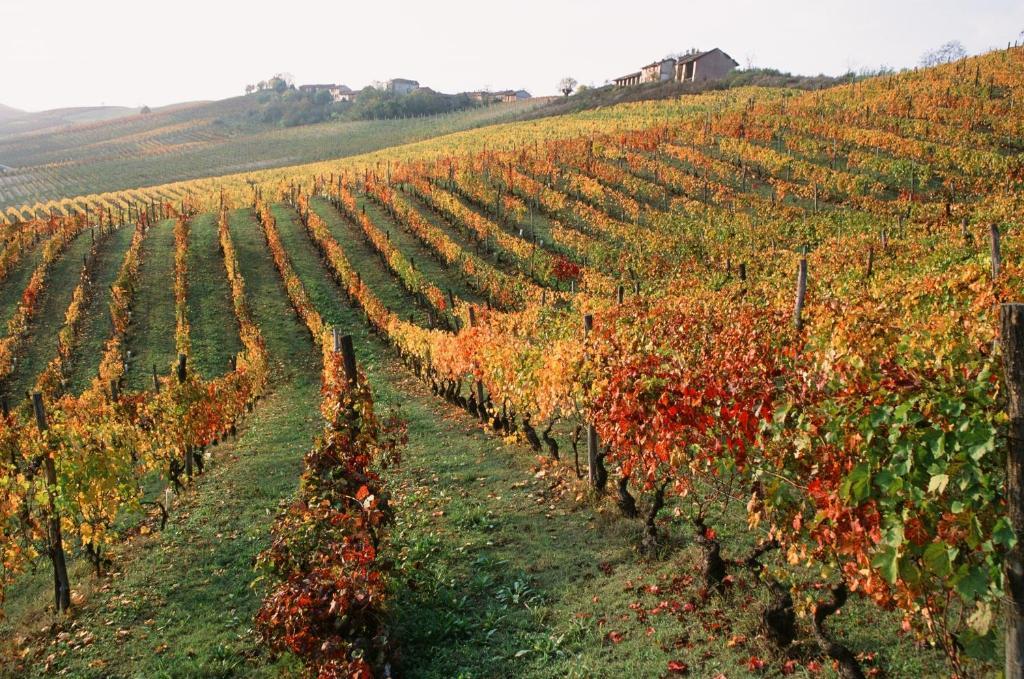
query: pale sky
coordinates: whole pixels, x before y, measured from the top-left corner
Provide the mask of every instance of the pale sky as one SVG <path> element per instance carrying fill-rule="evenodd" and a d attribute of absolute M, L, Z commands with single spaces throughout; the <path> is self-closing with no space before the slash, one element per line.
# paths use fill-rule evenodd
<path fill-rule="evenodd" d="M 536 95 L 554 93 L 559 79 L 567 75 L 596 86 L 673 52 L 720 47 L 740 62 L 806 74 L 839 74 L 851 68 L 915 66 L 924 51 L 956 38 L 973 54 L 1023 37 L 1024 0 L 676 0 L 507 0 L 497 3 L 470 0 L 327 2 L 299 0 L 0 0 L 0 103 L 28 110 L 89 105 L 157 106 L 187 100 L 218 99 L 243 93 L 244 86 L 281 71 L 293 74 L 297 83 L 338 82 L 356 88 L 393 77 L 412 78 L 439 91 L 524 88 Z"/>

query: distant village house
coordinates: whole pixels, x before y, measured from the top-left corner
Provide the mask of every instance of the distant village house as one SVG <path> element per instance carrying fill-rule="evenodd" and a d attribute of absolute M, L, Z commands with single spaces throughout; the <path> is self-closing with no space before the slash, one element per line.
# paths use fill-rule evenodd
<path fill-rule="evenodd" d="M 387 91 L 395 94 L 402 95 L 408 94 L 420 87 L 419 81 L 399 78 L 388 80 L 386 87 Z"/>
<path fill-rule="evenodd" d="M 614 79 L 615 86 L 624 87 L 643 83 L 673 80 L 677 82 L 700 82 L 722 79 L 740 65 L 727 54 L 718 48 L 706 51 L 693 50 L 678 58 L 668 58 L 646 65 L 639 71 Z"/>
<path fill-rule="evenodd" d="M 694 51 L 676 60 L 675 69 L 675 80 L 681 82 L 698 82 L 722 79 L 740 65 L 728 55 L 718 48 L 707 51 L 703 52 Z"/>
<path fill-rule="evenodd" d="M 314 93 L 322 91 L 328 91 L 331 95 L 333 102 L 353 101 L 355 97 L 355 92 L 345 85 L 333 84 L 308 84 L 299 86 L 300 91 L 306 93 Z"/>
<path fill-rule="evenodd" d="M 660 61 L 649 64 L 645 66 L 641 69 L 641 82 L 655 82 L 672 80 L 675 73 L 676 60 L 672 58 L 667 58 Z"/>
<path fill-rule="evenodd" d="M 512 103 L 522 100 L 529 99 L 533 96 L 526 90 L 505 90 L 500 92 L 480 91 L 474 91 L 465 93 L 471 100 L 482 103 Z"/>
<path fill-rule="evenodd" d="M 642 72 L 638 71 L 615 79 L 614 80 L 615 85 L 619 87 L 625 87 L 640 84 Z"/>
<path fill-rule="evenodd" d="M 501 92 L 502 100 L 506 103 L 513 103 L 517 101 L 524 100 L 532 98 L 532 95 L 528 91 L 524 90 L 510 91 Z"/>

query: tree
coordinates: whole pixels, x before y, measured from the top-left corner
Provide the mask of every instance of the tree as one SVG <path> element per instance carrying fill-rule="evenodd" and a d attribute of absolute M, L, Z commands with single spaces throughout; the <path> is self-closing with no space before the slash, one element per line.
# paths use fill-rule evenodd
<path fill-rule="evenodd" d="M 558 89 L 561 92 L 566 96 L 569 96 L 577 86 L 578 82 L 575 78 L 569 77 L 565 77 L 559 82 Z"/>
<path fill-rule="evenodd" d="M 252 84 L 248 84 L 245 88 L 245 94 L 247 95 L 252 93 L 256 90 L 256 86 Z"/>
<path fill-rule="evenodd" d="M 968 56 L 963 44 L 955 40 L 946 43 L 936 49 L 925 52 L 920 59 L 920 65 L 923 67 L 931 67 L 943 64 L 951 63 Z"/>
<path fill-rule="evenodd" d="M 151 113 L 151 109 L 147 105 L 143 105 L 140 110 L 140 114 L 144 114 L 143 115 Z"/>

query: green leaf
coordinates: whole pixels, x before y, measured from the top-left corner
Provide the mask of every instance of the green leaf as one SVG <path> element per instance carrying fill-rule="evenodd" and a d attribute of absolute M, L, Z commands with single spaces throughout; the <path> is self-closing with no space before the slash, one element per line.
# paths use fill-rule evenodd
<path fill-rule="evenodd" d="M 936 542 L 930 544 L 925 550 L 923 556 L 924 563 L 929 570 L 936 575 L 941 576 L 945 576 L 950 572 L 951 568 L 949 553 L 946 544 Z"/>
<path fill-rule="evenodd" d="M 844 480 L 841 489 L 841 493 L 852 501 L 853 504 L 859 504 L 870 496 L 870 489 L 871 481 L 870 466 L 866 463 L 862 463 L 853 468 Z"/>
<path fill-rule="evenodd" d="M 976 516 L 972 516 L 969 522 L 969 529 L 967 537 L 968 545 L 973 549 L 977 548 L 985 538 L 980 522 Z"/>
<path fill-rule="evenodd" d="M 965 565 L 959 569 L 955 584 L 956 591 L 966 600 L 973 600 L 981 597 L 987 592 L 989 584 L 987 574 L 984 570 L 978 567 L 969 567 Z"/>
<path fill-rule="evenodd" d="M 895 483 L 898 489 L 900 478 L 891 472 L 893 471 L 886 469 L 882 469 L 874 476 L 874 482 L 877 487 L 884 492 L 888 492 L 893 486 Z"/>
<path fill-rule="evenodd" d="M 974 630 L 968 629 L 958 637 L 966 655 L 974 659 L 986 662 L 996 662 L 1002 660 L 998 652 L 995 633 L 991 630 L 984 635 L 979 635 Z"/>
<path fill-rule="evenodd" d="M 995 543 L 1003 546 L 1007 549 L 1011 549 L 1015 546 L 1017 539 L 1008 519 L 1005 517 L 1000 517 L 993 527 L 992 538 Z"/>
<path fill-rule="evenodd" d="M 878 569 L 881 575 L 891 584 L 895 584 L 899 576 L 898 563 L 899 560 L 897 550 L 893 548 L 889 548 L 876 554 L 872 561 L 872 566 Z"/>
<path fill-rule="evenodd" d="M 912 585 L 916 585 L 921 580 L 921 571 L 913 559 L 905 557 L 898 560 L 900 578 L 905 582 Z"/>

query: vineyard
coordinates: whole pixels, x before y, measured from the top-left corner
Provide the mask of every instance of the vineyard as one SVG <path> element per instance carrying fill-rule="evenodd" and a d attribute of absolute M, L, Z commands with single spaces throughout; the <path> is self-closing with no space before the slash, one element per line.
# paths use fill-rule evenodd
<path fill-rule="evenodd" d="M 474 129 L 355 157 L 10 208 L 0 229 L 0 480 L 4 668 L 12 675 L 159 676 L 989 676 L 1022 659 L 1013 649 L 1024 632 L 1021 448 L 1024 423 L 1024 252 L 1019 235 L 1024 205 L 1024 49 L 1015 47 L 939 67 L 880 77 L 817 92 L 746 88 Z"/>
<path fill-rule="evenodd" d="M 139 197 L 129 189 L 219 174 L 275 167 L 369 152 L 386 146 L 425 139 L 460 130 L 517 119 L 542 103 L 544 99 L 426 117 L 388 120 L 338 121 L 284 129 L 252 122 L 242 97 L 204 104 L 183 105 L 150 114 L 0 138 L 0 158 L 17 168 L 0 174 L 0 211 L 10 210 L 32 200 L 37 208 L 47 201 L 91 192 L 113 192 L 117 197 L 110 203 L 125 206 Z M 152 197 L 177 200 L 177 193 L 151 193 Z M 76 202 L 60 201 L 65 215 Z M 87 203 L 77 203 L 79 209 L 86 209 Z"/>

